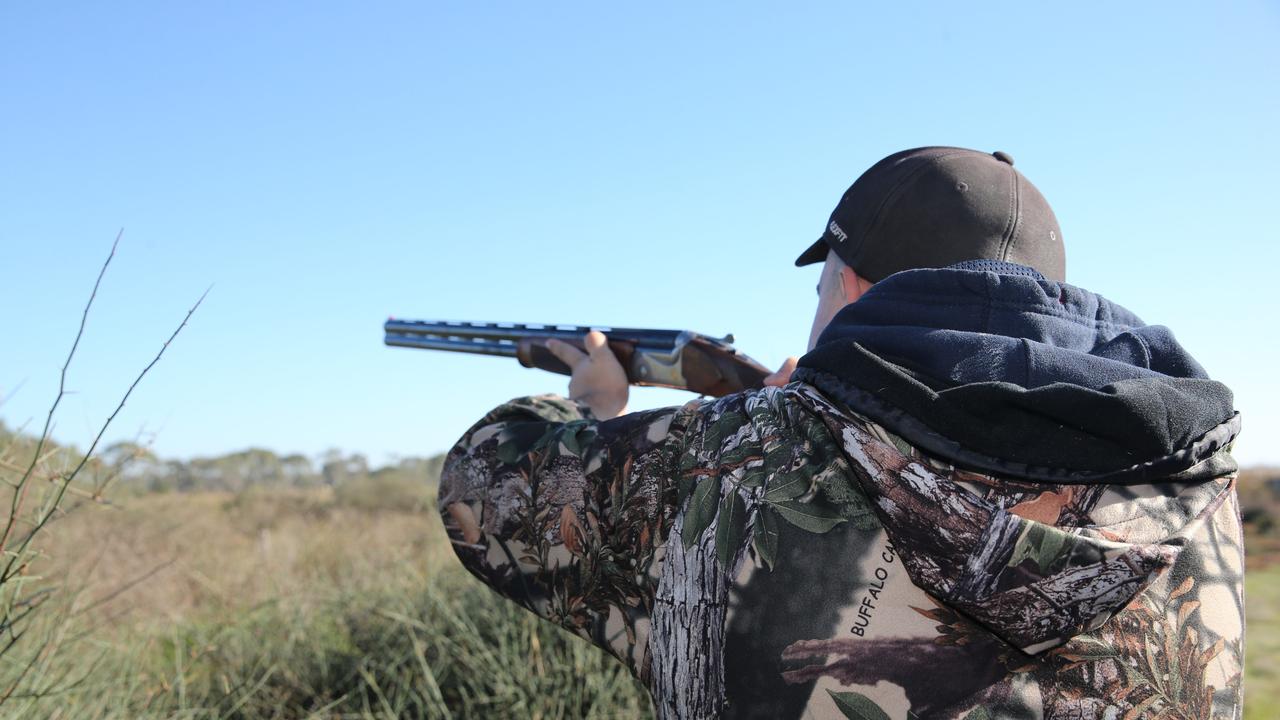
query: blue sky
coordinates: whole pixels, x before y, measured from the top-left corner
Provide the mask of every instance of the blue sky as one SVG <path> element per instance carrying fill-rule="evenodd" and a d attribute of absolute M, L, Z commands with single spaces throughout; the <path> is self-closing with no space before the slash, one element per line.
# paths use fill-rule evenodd
<path fill-rule="evenodd" d="M 109 439 L 144 437 L 163 456 L 207 455 L 253 446 L 313 454 L 335 447 L 380 459 L 442 451 L 489 408 L 515 395 L 563 391 L 566 380 L 503 360 L 383 348 L 380 324 L 387 316 L 648 326 L 736 334 L 741 348 L 770 366 L 803 351 L 813 311 L 817 268 L 794 269 L 792 259 L 817 236 L 840 193 L 868 165 L 895 150 L 934 143 L 1006 151 L 1054 205 L 1068 245 L 1068 279 L 1129 307 L 1149 322 L 1169 325 L 1215 377 L 1232 385 L 1246 423 L 1237 454 L 1245 463 L 1280 463 L 1280 394 L 1276 387 L 1276 168 L 1280 166 L 1279 11 L 1274 3 L 1042 3 L 726 4 L 341 3 L 226 3 L 5 3 L 0 11 L 0 342 L 0 420 L 38 430 L 94 276 L 118 229 L 125 232 L 71 375 L 55 436 L 83 445 L 194 300 L 212 283 L 207 302 L 121 414 Z M 681 403 L 678 391 L 636 390 L 633 409 Z"/>

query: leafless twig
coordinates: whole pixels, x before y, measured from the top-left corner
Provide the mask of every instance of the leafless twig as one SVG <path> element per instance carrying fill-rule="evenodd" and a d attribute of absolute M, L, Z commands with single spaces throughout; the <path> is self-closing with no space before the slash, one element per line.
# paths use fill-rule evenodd
<path fill-rule="evenodd" d="M 28 464 L 16 483 L 8 483 L 13 489 L 10 512 L 0 537 L 0 552 L 7 557 L 0 575 L 0 629 L 11 638 L 0 650 L 0 657 L 4 656 L 25 633 L 17 627 L 40 605 L 47 589 L 27 594 L 23 587 L 34 578 L 24 575 L 32 553 L 31 542 L 58 512 L 67 492 L 77 492 L 71 485 L 93 457 L 104 435 L 141 381 L 157 363 L 208 295 L 208 288 L 194 304 L 148 364 L 141 370 L 123 394 L 115 408 L 101 425 L 91 444 L 72 469 L 56 473 L 35 472 L 57 449 L 45 453 L 45 446 L 50 443 L 54 416 L 66 391 L 67 370 L 74 358 L 87 323 L 87 319 L 106 271 L 115 255 L 123 230 L 117 235 L 96 279 L 91 293 L 85 305 L 75 339 L 61 369 L 58 392 L 50 408 Z M 37 478 L 53 483 L 52 496 L 34 514 L 34 520 L 12 549 L 10 545 L 32 483 Z M 0 693 L 0 705 L 15 697 L 30 672 L 43 660 L 47 661 L 61 641 L 51 638 L 45 640 Z M 58 680 L 51 684 L 42 682 L 35 694 L 43 694 L 58 684 Z M 106 602 L 135 584 L 131 583 L 95 603 Z M 17 473 L 21 468 L 5 461 L 4 467 Z M 65 635 L 67 629 L 64 622 L 58 625 L 60 635 Z M 96 501 L 105 483 L 92 494 Z M 156 568 L 137 582 L 160 569 Z"/>

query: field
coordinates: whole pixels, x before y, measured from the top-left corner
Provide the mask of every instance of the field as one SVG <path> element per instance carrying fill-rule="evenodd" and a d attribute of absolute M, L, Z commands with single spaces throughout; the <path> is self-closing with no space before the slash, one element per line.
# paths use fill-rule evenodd
<path fill-rule="evenodd" d="M 146 494 L 108 506 L 81 506 L 49 528 L 41 564 L 69 598 L 32 630 L 53 642 L 33 672 L 42 697 L 11 696 L 0 714 L 15 718 L 391 718 L 636 718 L 650 715 L 644 691 L 608 659 L 585 644 L 503 604 L 456 565 L 428 496 L 387 504 L 385 493 L 302 490 Z M 1247 716 L 1252 719 L 1280 717 L 1280 670 L 1273 663 L 1280 655 L 1280 566 L 1252 570 L 1248 583 L 1250 623 Z"/>
<path fill-rule="evenodd" d="M 50 579 L 74 591 L 74 601 L 36 630 L 56 640 L 39 672 L 46 698 L 9 698 L 0 713 L 5 718 L 395 718 L 632 718 L 649 713 L 645 693 L 622 669 L 587 645 L 500 601 L 457 567 L 437 516 L 420 508 L 381 507 L 371 494 L 314 489 L 264 492 L 156 494 L 124 500 L 115 507 L 81 507 L 50 528 L 44 547 Z"/>
<path fill-rule="evenodd" d="M 1246 575 L 1247 626 L 1246 645 L 1247 668 L 1245 679 L 1246 696 L 1245 717 L 1249 720 L 1264 720 L 1280 717 L 1280 630 L 1280 565 L 1264 568 L 1250 569 Z"/>

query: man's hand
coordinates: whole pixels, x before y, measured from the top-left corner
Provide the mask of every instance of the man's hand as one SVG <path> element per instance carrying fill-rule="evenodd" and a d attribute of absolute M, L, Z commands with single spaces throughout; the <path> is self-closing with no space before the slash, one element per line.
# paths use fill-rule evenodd
<path fill-rule="evenodd" d="M 629 384 L 624 370 L 614 354 L 609 348 L 604 333 L 592 330 L 584 337 L 584 344 L 587 349 L 586 354 L 567 343 L 552 338 L 545 343 L 549 351 L 573 370 L 569 386 L 569 397 L 587 404 L 595 416 L 602 420 L 612 419 L 622 414 L 625 410 L 629 395 Z"/>
<path fill-rule="evenodd" d="M 774 373 L 765 377 L 763 381 L 765 386 L 771 386 L 780 387 L 785 385 L 790 382 L 791 375 L 797 367 L 798 357 L 792 356 L 786 359 L 780 369 Z"/>

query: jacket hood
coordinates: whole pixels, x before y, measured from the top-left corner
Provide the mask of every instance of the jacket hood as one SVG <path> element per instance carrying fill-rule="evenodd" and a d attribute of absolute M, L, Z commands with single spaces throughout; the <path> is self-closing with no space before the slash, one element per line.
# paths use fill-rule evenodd
<path fill-rule="evenodd" d="M 1046 279 L 1030 268 L 1003 262 L 971 261 L 946 268 L 905 271 L 888 277 L 838 313 L 820 337 L 815 349 L 800 359 L 794 379 L 810 383 L 926 451 L 970 469 L 1025 479 L 1065 483 L 1143 483 L 1165 478 L 1188 479 L 1187 472 L 1210 477 L 1235 468 L 1228 454 L 1219 452 L 1240 432 L 1230 390 L 1210 377 L 1164 326 L 1144 324 L 1134 313 L 1085 289 Z"/>
<path fill-rule="evenodd" d="M 1084 289 L 1046 280 L 1030 268 L 987 261 L 891 275 L 838 313 L 793 376 L 908 442 L 910 449 L 890 444 L 834 412 L 820 412 L 843 442 L 857 478 L 914 583 L 938 601 L 1025 653 L 1041 653 L 1105 623 L 1176 561 L 1196 523 L 1221 505 L 1233 485 L 1207 481 L 1236 469 L 1227 449 L 1241 426 L 1228 388 L 1212 380 L 1165 327 L 1146 325 L 1135 314 Z M 1178 497 L 1177 502 L 1132 507 L 1123 526 L 1102 524 L 1091 515 L 1100 496 L 1116 484 L 1147 484 L 1109 497 Z M 1041 503 L 1054 507 L 1077 506 L 1074 516 L 1044 511 Z M 946 463 L 927 462 L 916 450 Z"/>

